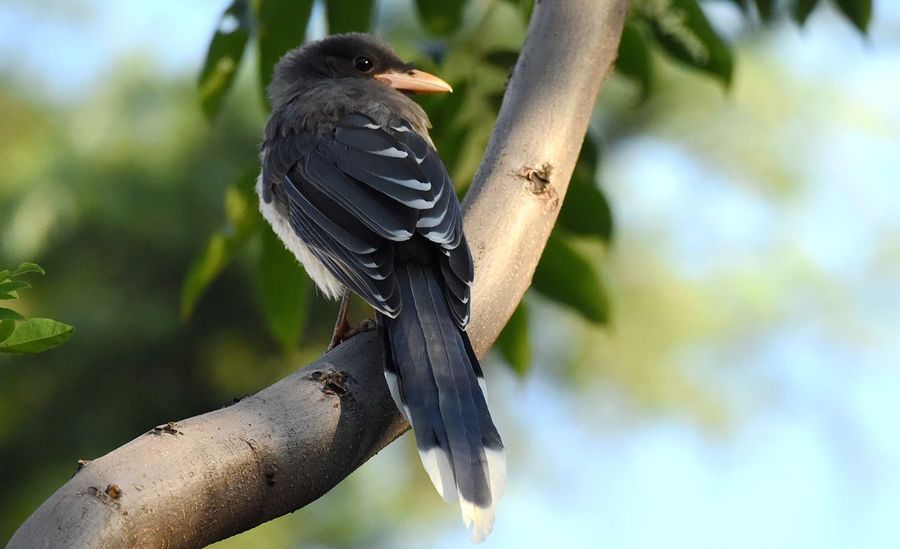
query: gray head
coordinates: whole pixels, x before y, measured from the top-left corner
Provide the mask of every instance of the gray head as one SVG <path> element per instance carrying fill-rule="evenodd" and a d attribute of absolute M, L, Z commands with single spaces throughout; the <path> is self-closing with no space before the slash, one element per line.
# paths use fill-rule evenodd
<path fill-rule="evenodd" d="M 452 91 L 451 87 L 444 81 L 428 73 L 414 69 L 411 65 L 401 60 L 392 49 L 379 39 L 368 34 L 353 33 L 332 36 L 300 47 L 286 53 L 276 66 L 272 81 L 268 88 L 269 99 L 275 108 L 306 90 L 329 81 L 337 83 L 352 81 L 368 81 L 377 82 L 401 92 L 426 93 L 440 93 Z"/>

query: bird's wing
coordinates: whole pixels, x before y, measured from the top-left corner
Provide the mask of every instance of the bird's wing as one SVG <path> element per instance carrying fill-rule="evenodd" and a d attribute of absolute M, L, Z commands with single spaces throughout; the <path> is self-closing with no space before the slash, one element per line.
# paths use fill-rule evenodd
<path fill-rule="evenodd" d="M 301 136 L 288 132 L 266 143 L 263 170 L 263 197 L 280 187 L 286 196 L 291 227 L 333 275 L 382 313 L 395 318 L 401 305 L 396 279 L 393 275 L 395 243 L 411 240 L 416 233 L 433 243 L 447 289 L 446 296 L 455 319 L 462 328 L 468 323 L 470 286 L 473 278 L 472 259 L 462 233 L 462 216 L 449 176 L 433 147 L 405 122 L 380 126 L 364 115 L 351 113 L 341 121 L 333 131 L 317 137 Z"/>
<path fill-rule="evenodd" d="M 436 200 L 434 206 L 427 211 L 420 214 L 417 223 L 417 231 L 433 242 L 440 244 L 441 256 L 439 260 L 443 277 L 445 281 L 447 298 L 452 314 L 460 327 L 465 328 L 470 318 L 470 287 L 474 278 L 473 260 L 463 232 L 462 215 L 458 199 L 446 168 L 435 150 L 428 141 L 412 130 L 409 124 L 401 121 L 397 124 L 391 124 L 388 129 L 394 138 L 411 154 L 423 173 L 435 189 Z"/>

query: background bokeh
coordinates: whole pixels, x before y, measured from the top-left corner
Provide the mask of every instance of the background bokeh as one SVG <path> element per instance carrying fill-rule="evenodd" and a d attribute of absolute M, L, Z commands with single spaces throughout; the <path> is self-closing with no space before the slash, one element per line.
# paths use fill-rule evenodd
<path fill-rule="evenodd" d="M 591 267 L 602 305 L 574 308 L 546 274 L 499 352 L 485 360 L 493 410 L 509 448 L 511 481 L 488 547 L 895 547 L 900 545 L 900 334 L 900 3 L 876 0 L 868 34 L 859 33 L 830 2 L 821 2 L 802 27 L 778 15 L 767 22 L 727 1 L 701 4 L 735 55 L 730 86 L 658 49 L 652 50 L 652 79 L 614 73 L 596 106 L 590 135 L 600 151 L 596 182 L 612 208 L 612 238 L 580 235 L 572 219 L 556 242 Z M 35 260 L 48 270 L 15 304 L 28 315 L 53 317 L 76 326 L 74 338 L 53 351 L 30 357 L 0 355 L 0 543 L 75 470 L 77 460 L 99 456 L 161 423 L 211 410 L 270 384 L 321 352 L 336 308 L 307 293 L 302 317 L 278 320 L 257 273 L 267 245 L 258 235 L 234 245 L 185 316 L 183 288 L 217 235 L 232 236 L 242 206 L 264 116 L 252 43 L 219 115 L 208 122 L 198 100 L 197 77 L 227 1 L 4 0 L 0 13 L 0 267 Z M 325 497 L 306 508 L 219 544 L 224 547 L 468 547 L 457 510 L 435 496 L 408 436 L 387 448 Z M 511 58 L 523 39 L 527 3 L 470 0 L 456 34 L 421 23 L 410 1 L 379 1 L 372 25 L 403 52 L 449 80 L 460 93 L 430 100 L 441 150 L 462 190 L 475 171 Z M 328 30 L 324 4 L 315 4 L 307 35 L 316 38 Z M 470 60 L 490 46 L 493 55 L 483 67 Z"/>

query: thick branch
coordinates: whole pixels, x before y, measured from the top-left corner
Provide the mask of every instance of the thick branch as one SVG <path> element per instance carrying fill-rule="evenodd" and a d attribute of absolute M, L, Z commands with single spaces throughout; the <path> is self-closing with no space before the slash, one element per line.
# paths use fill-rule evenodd
<path fill-rule="evenodd" d="M 17 530 L 9 547 L 194 547 L 220 540 L 297 509 L 321 496 L 408 428 L 396 410 L 381 376 L 383 347 L 375 333 L 366 333 L 350 340 L 322 358 L 268 388 L 229 407 L 158 428 L 89 463 L 54 494 Z M 479 355 L 487 351 L 525 292 L 559 211 L 602 80 L 612 67 L 629 1 L 625 0 L 537 1 L 525 43 L 483 162 L 464 204 L 466 231 L 477 265 L 470 336 Z"/>
<path fill-rule="evenodd" d="M 532 276 L 556 219 L 578 156 L 601 84 L 613 66 L 629 1 L 625 0 L 537 0 L 525 42 L 512 76 L 484 158 L 464 202 L 465 230 L 475 260 L 476 274 L 473 289 L 473 317 L 469 332 L 474 348 L 481 354 L 489 349 L 530 285 Z"/>
<path fill-rule="evenodd" d="M 228 407 L 179 422 L 162 425 L 106 455 L 88 463 L 36 511 L 15 534 L 9 547 L 199 547 L 248 529 L 303 506 L 321 496 L 409 427 L 396 411 L 383 380 L 380 340 L 373 331 L 351 339 L 320 359 L 262 391 Z"/>

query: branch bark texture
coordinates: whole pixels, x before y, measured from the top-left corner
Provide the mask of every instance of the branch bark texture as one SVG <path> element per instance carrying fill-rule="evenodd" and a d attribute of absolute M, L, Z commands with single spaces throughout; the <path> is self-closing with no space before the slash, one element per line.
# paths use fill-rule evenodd
<path fill-rule="evenodd" d="M 533 274 L 555 222 L 579 154 L 601 84 L 613 67 L 629 0 L 537 0 L 524 44 L 505 95 L 498 119 L 483 160 L 463 204 L 465 229 L 475 262 L 475 282 L 473 289 L 472 321 L 468 331 L 475 350 L 481 355 L 490 348 L 530 285 Z"/>
<path fill-rule="evenodd" d="M 409 428 L 396 409 L 382 377 L 382 343 L 372 332 L 359 335 L 283 380 L 231 406 L 196 417 L 158 427 L 102 457 L 87 463 L 31 515 L 10 540 L 10 548 L 63 547 L 198 547 L 223 539 L 300 508 L 318 498 Z M 603 79 L 612 68 L 629 0 L 537 0 L 525 43 L 511 79 L 487 153 L 464 203 L 466 233 L 475 259 L 476 269 L 470 337 L 479 356 L 488 350 L 527 289 L 562 202 Z"/>

